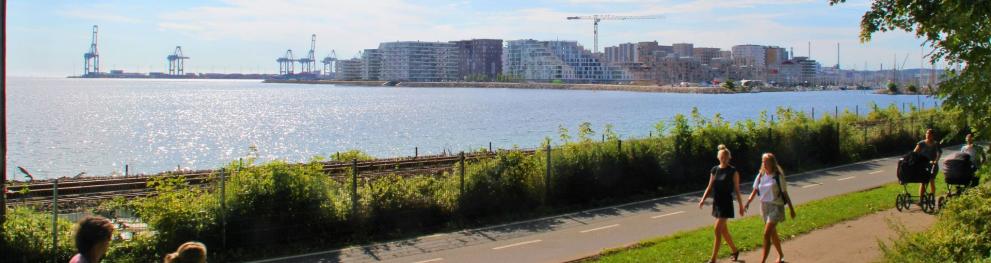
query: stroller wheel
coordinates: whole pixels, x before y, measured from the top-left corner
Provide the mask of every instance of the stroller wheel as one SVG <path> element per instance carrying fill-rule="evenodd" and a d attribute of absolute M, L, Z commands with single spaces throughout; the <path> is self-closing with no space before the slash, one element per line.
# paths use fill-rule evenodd
<path fill-rule="evenodd" d="M 896 208 L 899 212 L 903 211 L 903 198 L 902 194 L 898 194 L 896 197 Z"/>

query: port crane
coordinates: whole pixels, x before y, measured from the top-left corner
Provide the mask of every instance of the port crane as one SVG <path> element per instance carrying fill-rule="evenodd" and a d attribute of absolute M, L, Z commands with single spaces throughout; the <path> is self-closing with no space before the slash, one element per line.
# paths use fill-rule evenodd
<path fill-rule="evenodd" d="M 167 60 L 169 64 L 168 71 L 170 75 L 176 76 L 180 76 L 184 74 L 184 60 L 191 58 L 182 54 L 181 46 L 176 46 L 175 50 L 171 55 L 167 56 Z"/>
<path fill-rule="evenodd" d="M 317 71 L 316 66 L 315 47 L 316 35 L 312 33 L 311 38 L 311 48 L 308 52 L 306 57 L 303 57 L 297 60 L 300 64 L 301 69 L 300 72 L 303 73 L 312 73 Z"/>
<path fill-rule="evenodd" d="M 657 19 L 662 19 L 665 17 L 660 15 L 648 16 L 629 16 L 607 15 L 593 15 L 589 16 L 572 16 L 565 18 L 568 20 L 593 20 L 593 33 L 594 37 L 593 48 L 593 52 L 598 53 L 598 27 L 599 23 L 603 20 L 634 20 Z"/>
<path fill-rule="evenodd" d="M 92 40 L 89 52 L 84 53 L 84 71 L 83 76 L 87 76 L 93 74 L 97 74 L 100 72 L 99 65 L 99 55 L 97 47 L 98 37 L 98 26 L 94 24 L 92 32 Z"/>
<path fill-rule="evenodd" d="M 280 75 L 294 75 L 294 65 L 297 60 L 294 58 L 292 50 L 288 49 L 283 57 L 278 58 L 277 61 L 280 67 Z"/>
<path fill-rule="evenodd" d="M 336 52 L 333 50 L 331 50 L 330 54 L 325 57 L 322 59 L 323 69 L 323 75 L 331 75 L 332 72 L 334 72 L 334 64 L 337 60 Z"/>

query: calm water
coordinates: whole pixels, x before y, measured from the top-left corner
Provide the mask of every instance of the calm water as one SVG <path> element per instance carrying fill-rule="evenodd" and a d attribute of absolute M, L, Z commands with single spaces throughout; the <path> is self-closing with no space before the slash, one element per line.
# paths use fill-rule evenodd
<path fill-rule="evenodd" d="M 355 148 L 383 157 L 412 155 L 416 146 L 422 154 L 478 149 L 492 142 L 495 147 L 535 147 L 545 137 L 557 138 L 557 127 L 563 124 L 573 131 L 580 122 L 590 121 L 598 132 L 608 123 L 623 137 L 647 135 L 656 123 L 697 106 L 706 117 L 718 112 L 728 119 L 735 120 L 758 116 L 760 112 L 782 106 L 832 112 L 835 106 L 852 109 L 859 104 L 862 110 L 873 101 L 880 105 L 923 102 L 930 107 L 934 101 L 925 97 L 876 95 L 861 91 L 716 95 L 583 91 L 451 88 L 420 88 L 416 89 L 314 85 L 266 84 L 259 81 L 205 80 L 116 80 L 41 78 L 10 78 L 8 84 L 8 174 L 19 180 L 24 179 L 15 166 L 23 166 L 39 177 L 70 176 L 83 172 L 93 176 L 123 173 L 123 164 L 129 164 L 132 172 L 155 172 L 177 168 L 210 168 L 247 155 L 254 144 L 261 159 L 309 160 L 314 155 L 329 155 L 337 151 Z"/>

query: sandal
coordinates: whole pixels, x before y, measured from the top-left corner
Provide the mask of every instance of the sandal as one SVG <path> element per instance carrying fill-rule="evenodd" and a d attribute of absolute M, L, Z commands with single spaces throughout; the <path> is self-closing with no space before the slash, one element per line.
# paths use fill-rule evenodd
<path fill-rule="evenodd" d="M 738 256 L 739 258 L 740 251 L 735 251 L 737 252 L 731 253 L 732 261 L 737 262 L 738 260 Z"/>

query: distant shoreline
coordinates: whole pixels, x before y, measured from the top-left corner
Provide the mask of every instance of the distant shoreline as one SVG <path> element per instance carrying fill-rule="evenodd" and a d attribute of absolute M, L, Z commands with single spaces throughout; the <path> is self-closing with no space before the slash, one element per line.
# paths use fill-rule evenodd
<path fill-rule="evenodd" d="M 722 88 L 714 87 L 674 87 L 650 85 L 629 85 L 607 84 L 578 84 L 530 83 L 487 82 L 399 82 L 394 86 L 401 88 L 500 88 L 527 89 L 546 89 L 569 90 L 615 91 L 651 92 L 658 93 L 691 93 L 714 94 L 730 94 L 737 93 Z M 328 80 L 284 80 L 268 79 L 263 82 L 268 83 L 311 84 L 328 84 L 354 86 L 375 87 L 390 87 L 387 81 L 350 81 Z"/>

